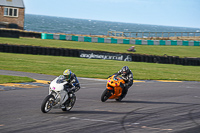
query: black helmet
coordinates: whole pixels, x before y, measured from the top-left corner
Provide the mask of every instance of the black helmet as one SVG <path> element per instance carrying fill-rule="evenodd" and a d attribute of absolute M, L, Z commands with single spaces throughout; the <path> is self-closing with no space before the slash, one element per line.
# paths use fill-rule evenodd
<path fill-rule="evenodd" d="M 131 70 L 127 67 L 129 66 L 124 66 L 122 69 L 122 75 L 127 75 L 130 71 Z"/>

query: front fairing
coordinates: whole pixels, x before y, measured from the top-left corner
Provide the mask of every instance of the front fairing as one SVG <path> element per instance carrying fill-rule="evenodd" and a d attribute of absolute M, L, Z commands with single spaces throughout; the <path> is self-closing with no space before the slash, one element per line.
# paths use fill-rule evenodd
<path fill-rule="evenodd" d="M 64 86 L 67 82 L 65 77 L 62 75 L 60 75 L 60 76 L 54 79 L 50 84 L 49 89 L 54 91 L 58 92 L 62 90 L 64 90 Z"/>
<path fill-rule="evenodd" d="M 123 79 L 121 77 L 117 77 L 115 75 L 111 76 L 109 79 L 108 77 L 107 83 L 107 87 L 119 87 L 121 82 L 122 83 L 124 84 L 125 83 Z"/>
<path fill-rule="evenodd" d="M 108 98 L 111 99 L 117 99 L 120 95 L 121 97 L 122 92 L 122 88 L 120 86 L 121 82 L 123 85 L 125 83 L 123 79 L 119 77 L 116 77 L 114 74 L 112 77 L 108 78 L 107 83 L 107 89 L 110 90 L 112 95 Z"/>
<path fill-rule="evenodd" d="M 62 75 L 60 75 L 60 76 L 56 78 L 50 83 L 49 90 L 49 94 L 55 95 L 54 96 L 56 100 L 56 104 L 57 103 L 61 105 L 65 103 L 64 102 L 68 99 L 68 93 L 65 89 L 64 91 L 64 85 L 68 83 L 66 80 L 66 78 Z"/>

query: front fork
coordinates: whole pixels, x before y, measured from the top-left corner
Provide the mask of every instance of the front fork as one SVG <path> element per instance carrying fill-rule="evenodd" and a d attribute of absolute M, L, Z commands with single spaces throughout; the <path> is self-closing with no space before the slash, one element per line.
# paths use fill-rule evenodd
<path fill-rule="evenodd" d="M 107 94 L 110 94 L 110 96 L 114 94 L 114 88 L 112 87 L 107 86 L 107 88 L 106 88 L 108 92 Z"/>
<path fill-rule="evenodd" d="M 49 95 L 53 95 L 55 99 L 54 104 L 53 102 L 53 106 L 54 106 L 59 103 L 57 102 L 60 102 L 60 98 L 58 98 L 59 94 L 53 91 L 49 91 Z"/>
<path fill-rule="evenodd" d="M 108 98 L 114 94 L 114 91 L 109 89 L 105 89 L 107 90 L 106 97 L 108 97 Z"/>

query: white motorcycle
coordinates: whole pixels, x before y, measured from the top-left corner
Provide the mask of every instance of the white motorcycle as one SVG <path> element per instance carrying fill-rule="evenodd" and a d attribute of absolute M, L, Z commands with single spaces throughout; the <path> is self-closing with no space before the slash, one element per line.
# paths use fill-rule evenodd
<path fill-rule="evenodd" d="M 61 75 L 55 79 L 50 83 L 49 88 L 49 94 L 43 101 L 41 107 L 41 111 L 44 113 L 46 113 L 50 111 L 53 107 L 56 108 L 60 108 L 64 111 L 70 111 L 73 107 L 75 103 L 76 99 L 76 97 L 73 91 L 71 91 L 69 86 L 70 86 L 63 75 Z M 68 89 L 63 89 L 66 88 Z M 65 88 L 64 86 L 65 84 Z"/>

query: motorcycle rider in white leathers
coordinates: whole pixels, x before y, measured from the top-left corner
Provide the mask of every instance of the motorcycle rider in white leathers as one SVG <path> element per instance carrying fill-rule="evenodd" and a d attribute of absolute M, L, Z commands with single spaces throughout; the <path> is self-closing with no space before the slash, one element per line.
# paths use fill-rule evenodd
<path fill-rule="evenodd" d="M 63 73 L 63 75 L 66 79 L 67 83 L 68 81 L 69 86 L 67 86 L 71 89 L 67 91 L 71 91 L 76 92 L 80 89 L 80 85 L 78 80 L 76 76 L 70 69 L 66 69 Z M 66 86 L 65 88 L 67 89 Z"/>

